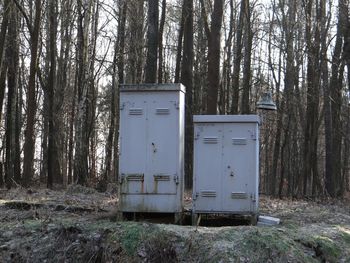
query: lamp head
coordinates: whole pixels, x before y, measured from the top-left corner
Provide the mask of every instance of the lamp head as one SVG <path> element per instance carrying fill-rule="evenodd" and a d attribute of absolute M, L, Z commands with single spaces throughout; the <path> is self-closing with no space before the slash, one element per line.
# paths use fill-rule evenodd
<path fill-rule="evenodd" d="M 277 106 L 276 105 L 273 101 L 272 99 L 272 95 L 270 91 L 266 91 L 268 92 L 264 92 L 261 98 L 257 103 L 257 107 L 255 108 L 262 110 L 273 110 L 273 111 L 277 110 Z"/>

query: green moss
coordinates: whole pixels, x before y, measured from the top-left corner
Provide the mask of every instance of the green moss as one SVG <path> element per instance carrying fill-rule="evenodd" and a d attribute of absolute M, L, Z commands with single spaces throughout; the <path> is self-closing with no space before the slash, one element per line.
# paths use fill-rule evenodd
<path fill-rule="evenodd" d="M 328 261 L 333 262 L 337 261 L 341 254 L 341 250 L 337 244 L 332 240 L 327 237 L 324 237 L 320 236 L 322 237 L 317 237 L 315 241 L 316 241 L 317 245 L 316 250 L 320 251 L 319 252 L 321 257 Z"/>
<path fill-rule="evenodd" d="M 128 223 L 124 225 L 121 235 L 120 239 L 122 247 L 123 247 L 128 254 L 129 255 L 135 255 L 137 248 L 141 242 L 142 238 L 144 234 L 144 229 L 141 225 L 134 223 Z"/>
<path fill-rule="evenodd" d="M 345 243 L 350 244 L 350 234 L 345 232 L 341 232 L 342 239 L 343 239 Z"/>
<path fill-rule="evenodd" d="M 23 223 L 24 228 L 28 230 L 36 230 L 41 229 L 42 225 L 42 221 L 40 220 L 25 220 Z"/>
<path fill-rule="evenodd" d="M 262 228 L 257 228 L 244 232 L 239 241 L 238 248 L 239 253 L 238 257 L 248 258 L 252 262 L 263 262 L 271 260 L 275 262 L 284 262 L 291 258 L 298 262 L 315 262 L 312 258 L 308 258 L 302 251 L 302 245 L 295 241 L 296 234 L 293 230 L 285 228 L 266 227 Z"/>
<path fill-rule="evenodd" d="M 98 220 L 91 223 L 84 225 L 84 228 L 88 230 L 88 231 L 92 231 L 103 230 L 108 229 L 113 231 L 116 227 L 120 227 L 120 224 L 113 222 L 112 222 L 108 220 Z"/>

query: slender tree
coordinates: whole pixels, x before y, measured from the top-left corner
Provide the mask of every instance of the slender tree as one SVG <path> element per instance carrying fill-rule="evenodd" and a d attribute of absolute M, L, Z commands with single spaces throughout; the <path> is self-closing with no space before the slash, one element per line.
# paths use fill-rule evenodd
<path fill-rule="evenodd" d="M 158 54 L 159 59 L 158 76 L 158 83 L 162 83 L 163 81 L 163 59 L 164 61 L 163 54 L 163 37 L 165 21 L 166 13 L 166 0 L 162 0 L 162 9 L 160 23 L 159 27 L 158 46 L 158 50 L 159 56 Z"/>
<path fill-rule="evenodd" d="M 145 71 L 145 83 L 155 83 L 157 79 L 157 68 L 158 46 L 158 12 L 159 14 L 158 7 L 158 0 L 148 0 L 148 20 L 147 43 L 147 51 Z"/>
<path fill-rule="evenodd" d="M 223 14 L 224 0 L 214 0 L 214 8 L 211 17 L 211 25 L 209 29 L 208 20 L 205 20 L 205 27 L 206 33 L 208 40 L 208 91 L 206 103 L 207 107 L 207 114 L 216 114 L 217 110 L 217 106 L 218 94 L 220 82 L 220 66 L 221 28 L 222 24 Z M 203 0 L 201 0 L 204 13 L 206 12 L 204 9 L 205 5 Z"/>
<path fill-rule="evenodd" d="M 77 0 L 77 23 L 78 27 L 77 34 L 77 79 L 76 86 L 78 99 L 77 104 L 78 107 L 77 112 L 75 130 L 75 147 L 74 170 L 74 176 L 78 184 L 85 185 L 87 184 L 88 175 L 89 139 L 88 114 L 89 109 L 88 108 L 88 74 L 88 35 L 91 16 L 92 1 L 87 1 L 86 5 L 83 6 L 82 0 Z"/>
<path fill-rule="evenodd" d="M 114 158 L 117 163 L 117 154 L 118 136 L 114 135 L 118 133 L 118 129 L 116 129 L 116 122 L 118 123 L 117 115 L 120 108 L 115 106 L 118 105 L 117 99 L 119 99 L 118 92 L 117 79 L 120 83 L 124 83 L 124 59 L 125 37 L 125 30 L 127 7 L 127 1 L 124 0 L 119 2 L 119 10 L 121 10 L 119 19 L 118 28 L 118 36 L 115 44 L 112 71 L 111 99 L 111 103 L 110 122 L 109 129 L 106 146 L 106 150 L 105 168 L 103 181 L 106 182 L 112 181 L 117 179 L 112 177 L 113 173 L 112 174 L 113 169 L 112 164 L 113 148 L 114 150 Z M 115 143 L 116 147 L 113 147 Z"/>
<path fill-rule="evenodd" d="M 34 166 L 34 151 L 35 147 L 34 134 L 35 117 L 37 108 L 36 101 L 36 78 L 38 63 L 38 53 L 39 43 L 40 29 L 42 8 L 42 4 L 41 0 L 35 0 L 35 17 L 32 26 L 31 21 L 27 20 L 27 24 L 30 34 L 30 51 L 31 55 L 30 68 L 27 96 L 27 114 L 26 123 L 25 138 L 24 149 L 23 172 L 23 185 L 27 187 L 30 185 L 34 175 L 33 164 Z M 25 13 L 22 14 L 27 17 Z"/>
<path fill-rule="evenodd" d="M 0 123 L 2 118 L 2 113 L 3 103 L 5 95 L 5 86 L 6 78 L 7 66 L 5 62 L 4 61 L 5 55 L 5 50 L 6 36 L 8 28 L 8 19 L 10 7 L 10 2 L 9 0 L 5 0 L 4 3 L 3 13 L 1 26 L 0 31 Z"/>
<path fill-rule="evenodd" d="M 18 83 L 19 54 L 18 39 L 19 39 L 18 32 L 18 12 L 16 6 L 12 3 L 8 5 L 9 18 L 8 33 L 6 51 L 7 77 L 7 99 L 6 122 L 6 130 L 5 134 L 6 142 L 5 175 L 5 183 L 7 188 L 11 188 L 14 184 L 15 176 L 15 167 L 21 165 L 15 162 L 15 156 L 16 142 L 15 138 L 16 120 L 16 106 Z M 21 182 L 15 182 L 18 184 Z"/>
<path fill-rule="evenodd" d="M 59 162 L 57 146 L 58 143 L 56 139 L 57 133 L 57 125 L 55 128 L 55 110 L 54 99 L 56 88 L 56 61 L 57 49 L 56 45 L 57 37 L 57 0 L 53 0 L 48 3 L 49 15 L 48 14 L 49 22 L 49 46 L 48 51 L 50 63 L 47 91 L 48 89 L 48 127 L 49 131 L 48 136 L 48 159 L 47 170 L 48 168 L 47 177 L 47 187 L 52 189 L 55 176 L 56 177 L 61 177 L 61 171 L 59 166 Z"/>
<path fill-rule="evenodd" d="M 246 5 L 245 10 L 245 21 L 244 28 L 245 26 L 244 43 L 244 55 L 243 78 L 242 82 L 243 89 L 242 87 L 241 114 L 250 114 L 250 101 L 249 101 L 251 86 L 251 58 L 252 54 L 253 34 L 252 26 L 251 22 L 252 18 L 251 19 L 252 14 L 251 10 L 250 1 L 249 0 L 241 3 Z"/>
<path fill-rule="evenodd" d="M 191 188 L 192 184 L 193 150 L 192 152 L 193 144 L 193 123 L 192 119 L 193 111 L 193 69 L 193 0 L 184 0 L 183 4 L 184 6 L 183 11 L 185 12 L 184 17 L 185 17 L 184 28 L 184 41 L 183 54 L 181 76 L 181 82 L 185 85 L 186 89 L 186 112 L 185 129 L 186 133 L 185 138 L 185 184 L 186 188 Z"/>
<path fill-rule="evenodd" d="M 245 15 L 247 11 L 246 10 L 247 5 L 245 4 L 246 0 L 242 0 L 240 3 L 240 9 L 239 18 L 237 26 L 235 43 L 234 56 L 233 68 L 232 87 L 233 91 L 232 96 L 231 112 L 232 114 L 236 114 L 238 113 L 239 91 L 239 80 L 241 64 L 242 56 L 243 43 L 244 21 Z"/>
<path fill-rule="evenodd" d="M 181 62 L 182 58 L 182 54 L 183 38 L 184 32 L 185 14 L 186 14 L 184 9 L 186 5 L 182 5 L 182 14 L 180 22 L 180 24 L 178 32 L 177 46 L 176 59 L 175 72 L 175 76 L 174 80 L 177 84 L 180 80 Z"/>

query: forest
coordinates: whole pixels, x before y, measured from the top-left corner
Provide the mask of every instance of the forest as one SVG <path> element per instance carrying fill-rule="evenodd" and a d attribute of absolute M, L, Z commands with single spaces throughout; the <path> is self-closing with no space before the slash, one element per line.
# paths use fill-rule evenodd
<path fill-rule="evenodd" d="M 350 26 L 349 1 L 313 0 L 151 0 L 147 1 L 139 0 L 2 0 L 0 7 L 0 188 L 44 186 L 50 188 L 65 188 L 73 183 L 105 190 L 108 184 L 118 181 L 119 84 L 133 83 L 183 83 L 186 88 L 186 189 L 192 186 L 192 167 L 191 163 L 193 133 L 192 114 L 259 114 L 263 118 L 260 137 L 260 192 L 275 197 L 317 198 L 322 197 L 344 197 L 350 190 L 350 143 L 348 134 L 350 130 Z M 255 106 L 265 91 L 271 92 L 278 109 L 276 112 L 261 112 Z"/>

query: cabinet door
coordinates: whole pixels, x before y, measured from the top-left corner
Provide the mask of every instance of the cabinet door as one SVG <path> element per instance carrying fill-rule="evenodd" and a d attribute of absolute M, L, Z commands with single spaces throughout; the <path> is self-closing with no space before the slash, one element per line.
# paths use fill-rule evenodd
<path fill-rule="evenodd" d="M 147 130 L 148 138 L 148 155 L 147 188 L 149 192 L 156 194 L 176 194 L 179 180 L 177 172 L 179 165 L 179 116 L 178 101 L 172 93 L 155 93 L 148 96 L 148 126 Z"/>
<path fill-rule="evenodd" d="M 252 194 L 254 193 L 257 168 L 257 161 L 256 142 L 257 136 L 255 128 L 256 125 L 248 123 L 237 123 L 233 124 L 224 124 L 223 149 L 223 173 L 222 182 L 223 204 L 223 211 L 249 212 L 251 210 Z"/>
<path fill-rule="evenodd" d="M 146 156 L 147 152 L 147 146 L 146 141 L 147 135 L 146 130 L 147 122 L 146 118 L 147 112 L 147 104 L 141 96 L 136 96 L 131 93 L 123 96 L 120 103 L 121 108 L 120 113 L 120 145 L 119 168 L 119 175 L 122 182 L 121 188 L 122 193 L 126 193 L 135 194 L 147 192 L 144 182 L 146 169 L 147 169 L 147 160 Z"/>
<path fill-rule="evenodd" d="M 212 124 L 198 124 L 195 126 L 194 137 L 194 188 L 194 209 L 197 211 L 221 211 L 221 194 L 220 190 L 221 186 L 222 148 L 222 143 L 223 125 L 219 124 Z"/>

